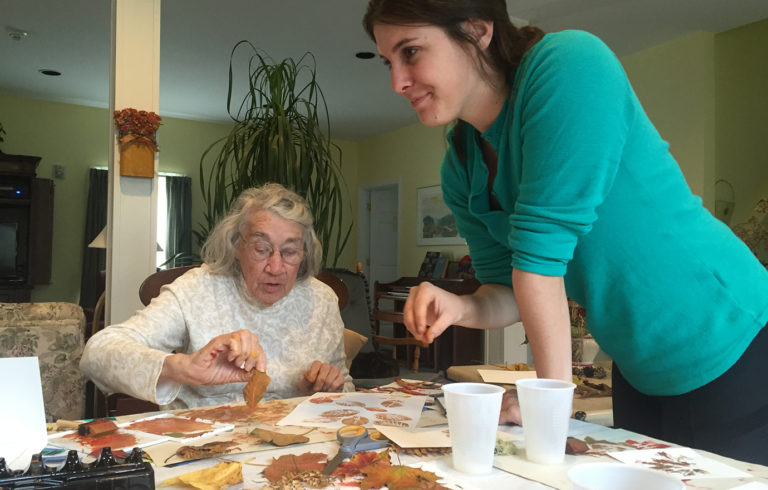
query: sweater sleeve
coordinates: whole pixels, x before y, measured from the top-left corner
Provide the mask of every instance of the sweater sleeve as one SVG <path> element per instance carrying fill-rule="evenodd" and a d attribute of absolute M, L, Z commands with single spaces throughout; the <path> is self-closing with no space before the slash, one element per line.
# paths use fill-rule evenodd
<path fill-rule="evenodd" d="M 508 237 L 513 267 L 545 275 L 564 276 L 568 261 L 572 258 L 579 236 L 588 233 L 614 180 L 624 147 L 630 122 L 634 96 L 620 62 L 604 43 L 588 33 L 577 31 L 566 31 L 550 42 L 545 38 L 516 80 L 519 94 L 515 101 L 519 122 L 522 161 L 519 191 L 513 212 L 509 217 L 510 229 Z"/>
<path fill-rule="evenodd" d="M 166 405 L 175 399 L 179 392 L 181 386 L 173 382 L 158 386 L 158 380 L 166 357 L 174 350 L 184 351 L 181 343 L 187 336 L 184 315 L 174 293 L 168 288 L 163 288 L 162 292 L 144 309 L 136 313 L 123 323 L 109 326 L 91 337 L 86 345 L 80 364 L 82 372 L 93 381 L 101 390 L 111 393 L 121 393 L 162 405 Z"/>

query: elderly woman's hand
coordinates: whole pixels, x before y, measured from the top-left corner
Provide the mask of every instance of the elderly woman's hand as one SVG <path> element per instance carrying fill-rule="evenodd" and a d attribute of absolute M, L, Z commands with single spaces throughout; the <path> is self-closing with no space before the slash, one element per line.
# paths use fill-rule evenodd
<path fill-rule="evenodd" d="M 215 385 L 236 382 L 245 382 L 249 380 L 251 370 L 255 368 L 261 371 L 266 371 L 266 357 L 258 341 L 258 337 L 248 330 L 241 330 L 236 332 L 215 337 L 209 343 L 199 350 L 190 354 L 174 354 L 166 358 L 160 378 L 162 380 L 171 380 L 188 385 Z"/>
<path fill-rule="evenodd" d="M 344 377 L 337 366 L 322 362 L 316 360 L 304 374 L 299 383 L 299 388 L 303 393 L 310 394 L 318 392 L 339 392 L 343 390 L 344 386 Z"/>

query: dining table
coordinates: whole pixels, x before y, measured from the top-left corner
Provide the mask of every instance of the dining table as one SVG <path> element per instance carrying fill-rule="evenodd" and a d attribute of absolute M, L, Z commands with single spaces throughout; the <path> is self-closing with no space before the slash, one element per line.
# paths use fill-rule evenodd
<path fill-rule="evenodd" d="M 401 447 L 393 442 L 389 448 L 372 450 L 378 453 L 388 451 L 389 465 L 415 468 L 432 475 L 440 487 L 461 490 L 494 488 L 515 489 L 572 489 L 567 470 L 578 465 L 609 461 L 646 467 L 669 474 L 679 479 L 689 488 L 759 490 L 768 490 L 768 467 L 729 458 L 709 452 L 679 446 L 618 428 L 571 419 L 566 457 L 561 465 L 545 465 L 528 462 L 525 457 L 525 443 L 522 427 L 514 425 L 499 425 L 494 466 L 490 473 L 480 475 L 466 474 L 453 469 L 449 443 L 431 447 Z M 231 405 L 129 415 L 115 418 L 115 423 L 122 428 L 141 427 L 140 422 L 165 417 L 180 417 L 193 420 L 214 420 L 217 430 L 185 439 L 179 434 L 172 434 L 166 441 L 143 447 L 144 455 L 150 458 L 156 487 L 193 488 L 180 483 L 178 478 L 225 463 L 239 463 L 243 480 L 224 489 L 293 488 L 269 478 L 267 469 L 279 461 L 299 460 L 309 453 L 320 468 L 340 450 L 335 431 L 331 426 L 319 427 L 280 425 L 283 419 L 311 401 L 309 396 L 295 399 L 262 401 L 257 411 L 251 413 L 246 405 Z M 388 392 L 390 397 L 424 397 L 419 422 L 411 428 L 367 425 L 372 433 L 390 434 L 389 429 L 414 434 L 448 432 L 439 386 L 433 383 L 421 390 L 415 380 L 409 382 L 407 390 L 397 384 Z M 325 481 L 325 488 L 356 488 L 365 474 L 347 473 Z M 181 447 L 203 448 L 211 446 L 220 441 L 225 449 L 209 455 L 199 452 L 192 455 L 182 452 Z M 267 441 L 278 432 L 296 440 L 283 447 Z M 316 394 L 310 398 L 339 397 L 336 401 L 351 400 L 352 394 Z M 56 447 L 57 434 L 50 434 L 50 444 Z M 352 400 L 346 405 L 355 408 Z"/>

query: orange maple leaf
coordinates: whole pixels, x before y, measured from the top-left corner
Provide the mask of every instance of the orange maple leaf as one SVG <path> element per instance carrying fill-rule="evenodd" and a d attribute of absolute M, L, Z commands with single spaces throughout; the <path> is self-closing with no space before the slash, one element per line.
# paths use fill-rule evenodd
<path fill-rule="evenodd" d="M 319 462 L 327 459 L 327 455 L 322 453 L 312 453 L 308 452 L 297 456 L 290 454 L 281 456 L 277 459 L 273 458 L 271 464 L 263 470 L 263 474 L 272 484 L 281 479 L 284 474 L 289 473 L 296 473 L 305 470 L 321 470 L 325 467 L 325 463 Z"/>
<path fill-rule="evenodd" d="M 389 451 L 387 450 L 379 453 L 371 451 L 362 451 L 353 455 L 348 462 L 342 463 L 330 474 L 333 476 L 344 478 L 357 476 L 362 474 L 362 469 L 370 466 L 379 465 L 390 466 L 390 460 Z"/>
<path fill-rule="evenodd" d="M 393 466 L 379 465 L 373 465 L 360 470 L 366 475 L 360 484 L 362 490 L 387 486 L 389 490 L 423 489 L 448 490 L 435 482 L 440 478 L 434 473 L 411 467 L 402 465 Z"/>

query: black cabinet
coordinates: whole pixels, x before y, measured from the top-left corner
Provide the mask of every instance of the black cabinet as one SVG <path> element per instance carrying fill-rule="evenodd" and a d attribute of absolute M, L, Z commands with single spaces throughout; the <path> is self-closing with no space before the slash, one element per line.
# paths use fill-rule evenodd
<path fill-rule="evenodd" d="M 36 178 L 36 169 L 41 157 L 21 155 L 10 155 L 0 152 L 0 302 L 29 302 L 31 291 L 35 285 L 51 283 L 51 271 L 53 211 L 53 182 L 49 179 Z"/>

